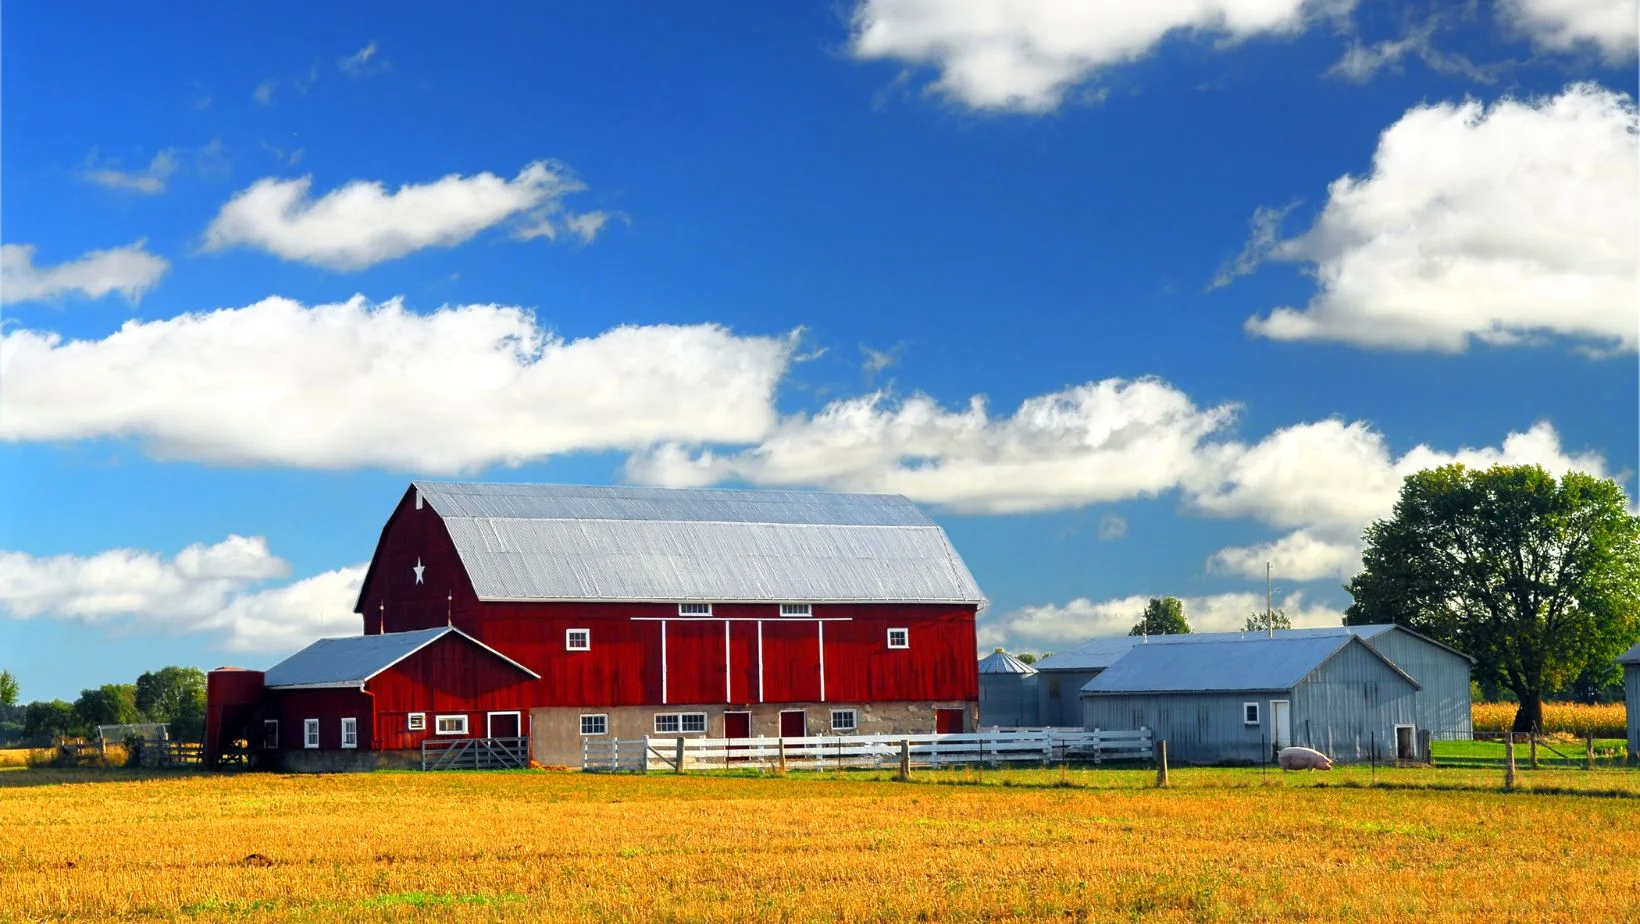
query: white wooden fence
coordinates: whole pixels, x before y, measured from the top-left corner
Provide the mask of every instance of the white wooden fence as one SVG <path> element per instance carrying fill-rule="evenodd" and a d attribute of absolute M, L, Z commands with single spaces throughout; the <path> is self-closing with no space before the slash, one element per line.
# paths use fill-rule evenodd
<path fill-rule="evenodd" d="M 969 734 L 878 735 L 766 738 L 648 737 L 636 739 L 588 738 L 583 740 L 583 770 L 641 772 L 647 770 L 740 769 L 784 767 L 794 769 L 895 768 L 903 759 L 913 768 L 929 768 L 955 765 L 1027 763 L 1047 764 L 1065 761 L 1100 764 L 1109 761 L 1146 761 L 1152 758 L 1152 737 L 1148 728 L 1131 731 L 1064 729 L 1000 730 Z"/>

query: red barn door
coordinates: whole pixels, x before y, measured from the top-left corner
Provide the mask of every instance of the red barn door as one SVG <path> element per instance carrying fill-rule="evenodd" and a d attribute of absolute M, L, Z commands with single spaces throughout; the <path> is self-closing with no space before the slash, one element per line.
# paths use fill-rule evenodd
<path fill-rule="evenodd" d="M 964 730 L 965 718 L 965 709 L 945 709 L 936 709 L 936 734 L 961 734 Z"/>
<path fill-rule="evenodd" d="M 780 712 L 780 737 L 806 737 L 806 713 L 801 710 L 789 710 Z"/>

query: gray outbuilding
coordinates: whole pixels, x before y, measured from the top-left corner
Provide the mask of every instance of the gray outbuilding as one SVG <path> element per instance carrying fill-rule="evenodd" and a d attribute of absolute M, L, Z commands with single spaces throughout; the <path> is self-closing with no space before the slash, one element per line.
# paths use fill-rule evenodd
<path fill-rule="evenodd" d="M 1083 722 L 1086 728 L 1123 729 L 1145 728 L 1168 743 L 1170 760 L 1198 764 L 1259 763 L 1286 745 L 1313 747 L 1341 762 L 1420 757 L 1415 696 L 1421 684 L 1355 634 L 1335 633 L 1304 636 L 1280 635 L 1274 638 L 1252 635 L 1184 644 L 1138 644 L 1082 687 Z"/>
<path fill-rule="evenodd" d="M 1627 745 L 1631 759 L 1640 760 L 1640 644 L 1636 644 L 1618 658 L 1618 663 L 1623 666 L 1626 697 L 1627 731 Z"/>
<path fill-rule="evenodd" d="M 1039 703 L 1036 687 L 1037 670 L 1033 667 L 997 647 L 993 653 L 979 662 L 979 726 L 984 727 L 1034 727 L 1038 725 Z"/>

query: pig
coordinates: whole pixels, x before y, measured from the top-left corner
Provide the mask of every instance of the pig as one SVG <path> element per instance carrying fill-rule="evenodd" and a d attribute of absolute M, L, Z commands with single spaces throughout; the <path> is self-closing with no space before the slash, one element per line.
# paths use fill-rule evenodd
<path fill-rule="evenodd" d="M 1302 747 L 1288 747 L 1280 750 L 1277 755 L 1277 764 L 1284 770 L 1331 770 L 1333 766 L 1332 760 L 1320 752 L 1313 749 Z"/>

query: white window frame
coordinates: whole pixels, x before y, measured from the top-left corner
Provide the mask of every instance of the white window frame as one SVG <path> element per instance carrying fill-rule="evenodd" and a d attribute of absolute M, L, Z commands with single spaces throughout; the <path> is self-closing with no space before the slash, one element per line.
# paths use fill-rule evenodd
<path fill-rule="evenodd" d="M 263 722 L 263 734 L 262 749 L 267 750 L 277 750 L 279 746 L 279 719 L 269 719 Z"/>
<path fill-rule="evenodd" d="M 518 729 L 520 738 L 524 736 L 525 728 L 522 718 L 521 711 L 514 710 L 510 711 L 500 711 L 488 712 L 486 715 L 486 738 L 493 738 L 497 737 L 493 732 L 493 718 L 497 716 L 514 716 L 518 721 Z"/>
<path fill-rule="evenodd" d="M 407 729 L 410 731 L 426 731 L 426 712 L 413 712 L 407 714 Z"/>
<path fill-rule="evenodd" d="M 909 639 L 909 629 L 905 627 L 897 627 L 887 629 L 887 648 L 894 650 L 904 650 L 910 648 Z M 901 643 L 895 644 L 895 633 L 901 633 Z"/>
<path fill-rule="evenodd" d="M 341 739 L 341 749 L 356 749 L 358 745 L 358 722 L 356 717 L 344 717 L 340 719 Z"/>
<path fill-rule="evenodd" d="M 710 617 L 713 613 L 713 604 L 708 602 L 691 601 L 678 603 L 678 616 L 683 617 Z M 699 610 L 702 606 L 705 610 Z M 688 610 L 685 608 L 693 608 Z"/>
<path fill-rule="evenodd" d="M 580 734 L 584 736 L 597 736 L 609 734 L 608 714 L 581 714 L 580 719 Z M 588 720 L 597 720 L 598 729 L 590 731 L 588 729 Z"/>
<path fill-rule="evenodd" d="M 836 732 L 858 732 L 858 720 L 857 709 L 832 709 L 831 714 L 831 731 Z M 839 716 L 847 716 L 847 725 L 840 725 L 838 721 Z"/>
<path fill-rule="evenodd" d="M 782 617 L 813 617 L 812 604 L 806 603 L 781 603 L 779 606 L 779 615 Z"/>
<path fill-rule="evenodd" d="M 566 651 L 590 651 L 590 628 L 571 628 L 566 630 L 565 639 Z M 581 644 L 577 645 L 574 640 L 577 633 L 582 635 Z"/>
<path fill-rule="evenodd" d="M 701 735 L 706 734 L 709 728 L 709 718 L 705 712 L 678 712 L 676 713 L 657 713 L 654 717 L 654 729 L 656 734 L 675 735 Z M 699 728 L 687 728 L 685 724 L 691 724 L 685 720 L 694 720 L 697 716 L 699 721 Z M 675 720 L 676 728 L 662 728 L 663 720 Z"/>
<path fill-rule="evenodd" d="M 320 745 L 320 720 L 316 718 L 305 718 L 303 722 L 303 741 L 304 749 L 317 749 Z"/>
<path fill-rule="evenodd" d="M 466 714 L 437 714 L 434 721 L 434 734 L 442 736 L 459 736 L 468 734 L 469 718 Z M 459 729 L 444 731 L 443 724 L 445 719 L 459 720 L 460 725 Z"/>
<path fill-rule="evenodd" d="M 1261 725 L 1261 703 L 1250 701 L 1242 703 L 1244 726 L 1255 727 Z"/>

